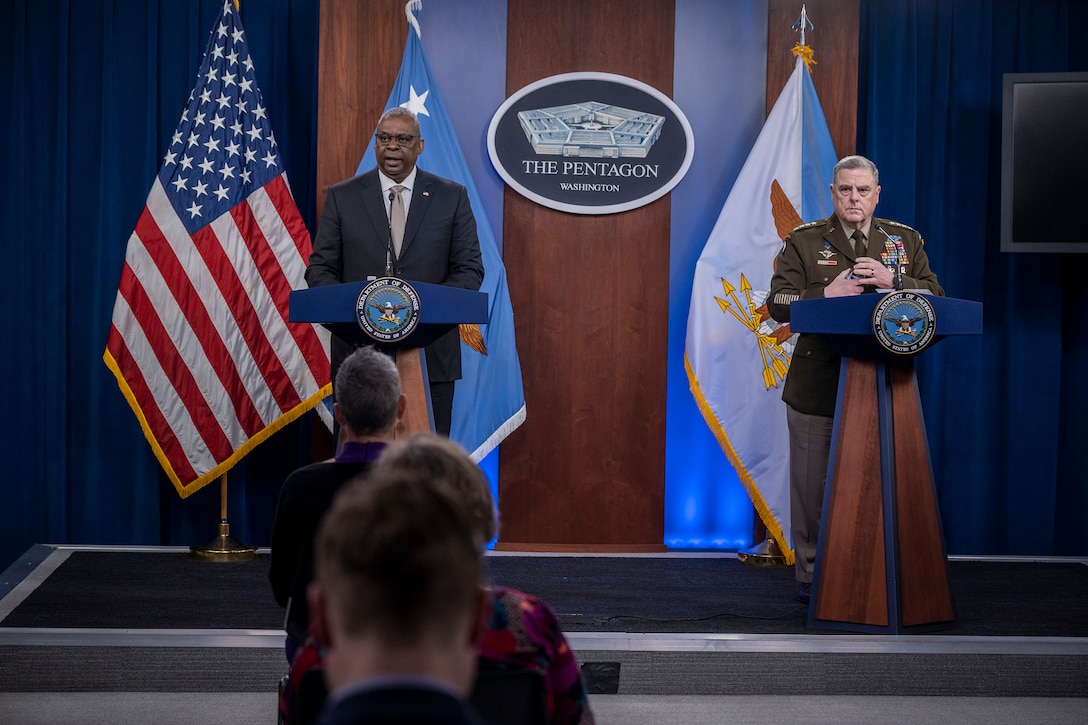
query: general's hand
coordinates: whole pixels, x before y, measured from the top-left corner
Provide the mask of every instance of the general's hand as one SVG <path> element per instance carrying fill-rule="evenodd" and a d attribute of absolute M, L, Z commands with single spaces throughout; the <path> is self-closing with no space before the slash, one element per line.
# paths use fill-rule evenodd
<path fill-rule="evenodd" d="M 867 257 L 861 257 L 856 260 L 853 270 L 854 275 L 862 279 L 866 285 L 882 289 L 892 289 L 895 285 L 893 272 L 876 259 Z"/>
<path fill-rule="evenodd" d="M 871 284 L 869 280 L 862 280 L 848 277 L 853 271 L 850 267 L 840 273 L 834 280 L 824 288 L 824 297 L 828 298 L 860 295 L 865 291 L 868 284 Z"/>

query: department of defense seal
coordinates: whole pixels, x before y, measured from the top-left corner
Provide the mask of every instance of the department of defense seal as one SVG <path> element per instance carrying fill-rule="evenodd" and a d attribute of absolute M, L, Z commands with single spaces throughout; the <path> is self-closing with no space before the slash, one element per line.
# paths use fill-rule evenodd
<path fill-rule="evenodd" d="M 380 277 L 367 284 L 360 293 L 356 307 L 357 318 L 360 326 L 366 334 L 376 341 L 386 343 L 398 341 L 405 338 L 413 332 L 418 324 L 420 316 L 420 303 L 418 294 L 407 281 L 390 277 Z"/>
<path fill-rule="evenodd" d="M 900 291 L 888 294 L 877 304 L 873 316 L 873 327 L 876 340 L 886 350 L 897 355 L 912 355 L 921 351 L 932 342 L 935 330 L 935 315 L 933 306 L 924 295 L 913 292 Z"/>

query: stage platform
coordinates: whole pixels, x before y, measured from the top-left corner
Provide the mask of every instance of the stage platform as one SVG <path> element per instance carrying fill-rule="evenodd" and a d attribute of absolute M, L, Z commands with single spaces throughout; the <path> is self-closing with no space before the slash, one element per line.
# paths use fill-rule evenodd
<path fill-rule="evenodd" d="M 594 694 L 759 696 L 763 695 L 1088 697 L 1088 567 L 1082 559 L 952 559 L 948 566 L 957 620 L 944 632 L 921 635 L 864 635 L 806 628 L 807 609 L 798 602 L 791 568 L 746 566 L 730 554 L 689 552 L 648 555 L 523 554 L 504 552 L 487 555 L 491 580 L 541 596 L 554 607 Z M 4 572 L 0 587 L 0 655 L 7 664 L 0 692 L 273 692 L 285 669 L 281 611 L 272 598 L 267 579 L 267 551 L 250 561 L 221 563 L 198 561 L 179 548 L 114 548 L 37 545 Z"/>

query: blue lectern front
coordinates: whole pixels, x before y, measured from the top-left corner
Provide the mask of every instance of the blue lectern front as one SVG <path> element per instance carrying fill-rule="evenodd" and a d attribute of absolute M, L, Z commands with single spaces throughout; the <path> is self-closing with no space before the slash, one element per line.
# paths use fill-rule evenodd
<path fill-rule="evenodd" d="M 358 345 L 374 345 L 394 353 L 408 405 L 397 434 L 401 436 L 420 431 L 434 431 L 424 347 L 453 328 L 463 325 L 487 323 L 488 317 L 488 295 L 484 292 L 394 278 L 379 278 L 375 280 L 339 284 L 291 291 L 289 305 L 289 321 L 319 323 L 346 342 Z"/>

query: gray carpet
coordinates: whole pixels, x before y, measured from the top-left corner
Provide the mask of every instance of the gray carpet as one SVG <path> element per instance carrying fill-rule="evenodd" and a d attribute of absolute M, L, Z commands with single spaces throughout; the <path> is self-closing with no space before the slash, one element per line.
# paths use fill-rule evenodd
<path fill-rule="evenodd" d="M 684 632 L 762 634 L 806 634 L 807 609 L 796 602 L 792 569 L 748 566 L 732 558 L 626 557 L 559 556 L 547 557 L 489 555 L 488 566 L 492 581 L 535 594 L 554 606 L 565 631 Z M 268 559 L 264 554 L 249 562 L 209 563 L 195 560 L 183 553 L 76 551 L 0 623 L 4 627 L 246 628 L 275 629 L 282 625 L 282 610 L 273 602 L 267 579 Z M 941 634 L 986 636 L 1088 637 L 1088 567 L 1078 563 L 951 561 L 948 568 L 956 615 L 954 626 Z"/>
<path fill-rule="evenodd" d="M 805 630 L 806 610 L 796 602 L 790 569 L 752 567 L 721 557 L 494 556 L 487 557 L 492 580 L 535 593 L 553 605 L 573 644 L 593 695 L 715 697 L 1011 697 L 1088 698 L 1088 568 L 1078 563 L 952 561 L 949 568 L 958 617 L 955 628 L 930 636 L 878 637 Z M 267 581 L 267 557 L 227 564 L 196 561 L 183 552 L 64 550 L 45 556 L 38 546 L 25 561 L 6 571 L 0 594 L 0 658 L 7 663 L 0 693 L 187 693 L 200 700 L 207 693 L 272 693 L 285 668 L 279 630 L 282 613 L 272 600 Z M 181 638 L 170 644 L 139 633 L 206 629 L 207 644 Z M 34 638 L 38 631 L 62 635 L 49 641 Z M 71 641 L 68 632 L 87 632 L 87 640 Z M 0 695 L 0 712 L 13 701 Z"/>
<path fill-rule="evenodd" d="M 808 725 L 812 723 L 836 723 L 842 725 L 953 723 L 957 725 L 1080 725 L 1088 720 L 1088 700 L 1069 698 L 996 698 L 791 696 L 769 697 L 747 696 L 695 696 L 597 695 L 591 701 L 598 725 L 721 725 L 728 722 L 737 725 Z M 115 725 L 119 723 L 161 723 L 165 725 L 270 725 L 275 722 L 274 701 L 266 694 L 242 693 L 203 693 L 199 696 L 174 693 L 146 693 L 130 694 L 102 693 L 0 694 L 0 721 L 25 725 Z"/>

